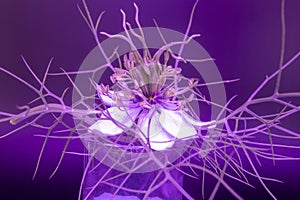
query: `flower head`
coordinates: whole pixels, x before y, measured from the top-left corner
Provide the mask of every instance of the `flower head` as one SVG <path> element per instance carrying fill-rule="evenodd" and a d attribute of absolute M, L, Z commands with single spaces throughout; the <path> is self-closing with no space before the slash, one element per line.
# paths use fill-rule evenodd
<path fill-rule="evenodd" d="M 193 93 L 186 99 L 183 94 L 190 92 L 197 84 L 196 79 L 185 79 L 188 85 L 185 87 L 179 87 L 178 82 L 183 78 L 180 68 L 174 68 L 166 63 L 169 58 L 169 54 L 165 52 L 164 64 L 162 65 L 159 60 L 150 58 L 150 53 L 146 53 L 142 59 L 138 51 L 130 52 L 128 57 L 124 54 L 124 63 L 125 69 L 121 68 L 116 68 L 115 72 L 110 77 L 112 81 L 114 90 L 101 84 L 97 88 L 97 92 L 102 103 L 109 107 L 102 114 L 99 120 L 89 127 L 89 130 L 94 132 L 102 136 L 112 136 L 124 133 L 128 130 L 134 130 L 136 136 L 141 139 L 140 141 L 153 150 L 164 150 L 173 146 L 174 142 L 179 139 L 186 140 L 197 136 L 198 132 L 196 127 L 206 127 L 215 122 L 202 122 L 191 117 L 187 112 L 186 104 L 194 99 Z"/>

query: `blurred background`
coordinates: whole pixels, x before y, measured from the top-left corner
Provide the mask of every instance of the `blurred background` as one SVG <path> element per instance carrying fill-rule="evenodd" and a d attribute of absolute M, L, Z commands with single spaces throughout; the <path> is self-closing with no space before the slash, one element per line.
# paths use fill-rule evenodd
<path fill-rule="evenodd" d="M 231 0 L 227 1 L 219 0 L 200 0 L 194 18 L 191 34 L 200 33 L 201 37 L 197 40 L 215 60 L 224 80 L 240 78 L 239 81 L 226 85 L 226 89 L 228 98 L 238 94 L 233 106 L 240 106 L 266 77 L 278 68 L 281 44 L 280 0 L 257 0 L 247 1 Z M 77 9 L 77 4 L 82 5 L 81 1 L 53 0 L 36 1 L 32 0 L 0 0 L 0 66 L 13 72 L 33 84 L 37 85 L 23 63 L 21 58 L 22 54 L 29 64 L 41 78 L 50 59 L 54 56 L 51 71 L 58 72 L 60 67 L 69 71 L 78 69 L 85 57 L 96 45 L 92 35 Z M 54 169 L 65 141 L 50 140 L 46 146 L 45 153 L 41 161 L 41 166 L 35 179 L 31 180 L 39 153 L 44 139 L 32 136 L 41 132 L 35 128 L 28 128 L 0 141 L 0 200 L 22 199 L 65 200 L 77 198 L 83 167 L 82 157 L 67 155 L 56 175 L 49 181 L 49 177 Z M 177 0 L 169 1 L 155 0 L 149 1 L 135 0 L 140 9 L 140 20 L 143 27 L 155 26 L 152 19 L 156 19 L 160 27 L 171 29 L 184 33 L 186 28 L 194 0 Z M 300 161 L 276 162 L 275 166 L 270 162 L 266 162 L 259 170 L 263 176 L 281 179 L 285 183 L 277 183 L 267 182 L 270 189 L 280 199 L 298 199 L 300 175 L 299 171 Z M 109 0 L 86 0 L 94 18 L 102 11 L 106 12 L 100 24 L 100 29 L 109 33 L 118 33 L 122 31 L 120 7 L 127 13 L 128 19 L 134 25 L 134 12 L 133 1 Z M 34 93 L 12 78 L 0 72 L 0 111 L 19 112 L 15 105 L 22 105 L 34 98 Z M 300 0 L 288 0 L 286 4 L 286 45 L 285 62 L 300 50 Z M 300 89 L 300 60 L 298 59 L 283 73 L 282 86 L 282 91 L 295 91 Z M 242 186 L 235 182 L 230 182 L 240 195 L 246 199 L 271 199 L 260 185 L 258 181 L 254 181 L 256 189 Z M 185 187 L 196 199 L 200 199 L 201 189 L 201 182 L 186 180 Z M 60 92 L 71 84 L 62 82 L 58 79 L 49 80 L 49 85 L 56 91 Z M 80 141 L 74 141 L 70 146 L 69 151 L 84 151 Z M 233 198 L 222 188 L 215 199 L 231 199 Z M 0 124 L 0 134 L 12 129 L 8 124 Z M 299 118 L 294 118 L 288 123 L 296 128 Z M 100 35 L 100 41 L 106 38 Z M 295 144 L 300 146 L 299 140 Z"/>

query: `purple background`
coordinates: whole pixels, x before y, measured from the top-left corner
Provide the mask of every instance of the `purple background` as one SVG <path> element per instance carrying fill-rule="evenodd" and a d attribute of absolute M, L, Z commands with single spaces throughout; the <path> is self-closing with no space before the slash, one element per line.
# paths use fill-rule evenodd
<path fill-rule="evenodd" d="M 244 101 L 265 77 L 276 69 L 279 63 L 281 30 L 280 21 L 280 0 L 229 1 L 217 0 L 204 1 L 200 0 L 196 13 L 191 33 L 200 33 L 199 43 L 216 59 L 216 63 L 224 79 L 240 78 L 241 81 L 226 86 L 229 97 L 238 94 L 236 105 Z M 68 70 L 76 70 L 90 50 L 95 47 L 95 43 L 89 30 L 78 11 L 75 5 L 81 1 L 51 0 L 36 1 L 32 0 L 0 0 L 0 66 L 10 70 L 34 83 L 21 60 L 20 55 L 24 56 L 37 73 L 41 76 L 50 58 L 54 57 L 52 71 L 58 71 L 60 66 Z M 59 153 L 63 147 L 63 142 L 55 140 L 49 142 L 42 160 L 41 167 L 35 180 L 31 179 L 42 143 L 42 138 L 33 137 L 39 130 L 31 128 L 20 132 L 12 136 L 0 141 L 0 199 L 76 199 L 79 187 L 83 165 L 82 158 L 74 156 L 67 156 L 57 174 L 52 180 L 47 180 L 59 158 Z M 146 1 L 138 0 L 136 2 L 140 8 L 140 17 L 142 26 L 153 26 L 153 18 L 157 19 L 159 26 L 184 32 L 194 0 L 187 0 L 166 1 L 158 0 Z M 262 174 L 283 180 L 286 184 L 272 183 L 268 184 L 273 192 L 281 199 L 297 199 L 300 176 L 299 170 L 300 162 L 278 162 L 274 168 L 268 161 L 262 170 Z M 92 0 L 87 1 L 94 16 L 102 11 L 106 10 L 100 29 L 112 33 L 122 32 L 120 7 L 128 14 L 129 21 L 133 23 L 134 10 L 132 1 L 111 0 L 109 1 Z M 33 98 L 34 94 L 17 82 L 1 73 L 0 78 L 0 110 L 7 111 L 17 111 L 14 105 L 21 105 Z M 288 0 L 286 4 L 286 22 L 287 30 L 286 53 L 286 60 L 291 57 L 300 50 L 300 0 Z M 300 60 L 298 59 L 287 71 L 283 80 L 283 90 L 299 91 Z M 257 184 L 257 190 L 235 184 L 239 187 L 238 192 L 247 199 L 265 199 L 270 198 L 257 182 L 253 182 Z M 60 91 L 67 85 L 58 81 L 51 81 L 52 87 Z M 200 186 L 188 186 L 191 193 L 197 197 L 200 193 Z M 79 151 L 83 148 L 80 142 L 74 142 L 69 149 Z M 218 199 L 230 198 L 225 191 L 217 195 Z M 0 124 L 0 132 L 10 130 L 7 125 Z M 292 127 L 297 120 L 291 122 Z"/>

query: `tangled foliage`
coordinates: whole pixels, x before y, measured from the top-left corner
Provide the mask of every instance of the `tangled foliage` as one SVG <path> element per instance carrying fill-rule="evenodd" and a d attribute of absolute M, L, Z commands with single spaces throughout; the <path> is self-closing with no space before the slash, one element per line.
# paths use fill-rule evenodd
<path fill-rule="evenodd" d="M 1 134 L 1 139 L 17 132 L 29 126 L 34 126 L 47 131 L 36 167 L 34 175 L 36 175 L 45 146 L 50 138 L 66 139 L 66 144 L 58 164 L 51 177 L 56 173 L 66 153 L 81 155 L 87 159 L 78 198 L 89 199 L 102 193 L 98 188 L 108 189 L 113 198 L 122 195 L 130 195 L 143 199 L 158 196 L 169 198 L 175 194 L 190 199 L 194 198 L 183 188 L 182 177 L 202 178 L 202 197 L 213 199 L 222 184 L 236 199 L 242 199 L 237 190 L 229 185 L 226 180 L 231 179 L 253 188 L 249 177 L 256 177 L 272 198 L 277 199 L 268 188 L 266 181 L 279 181 L 275 179 L 261 176 L 256 166 L 264 159 L 276 161 L 281 160 L 298 160 L 286 154 L 285 149 L 294 149 L 300 146 L 289 145 L 289 141 L 300 140 L 300 134 L 281 122 L 300 112 L 300 106 L 296 104 L 300 97 L 300 91 L 292 92 L 280 92 L 282 72 L 287 68 L 300 56 L 300 51 L 283 64 L 285 46 L 284 1 L 282 1 L 282 23 L 283 27 L 281 59 L 278 70 L 266 77 L 257 88 L 241 106 L 233 109 L 231 105 L 235 98 L 229 99 L 225 106 L 212 101 L 201 93 L 201 87 L 229 83 L 235 80 L 201 84 L 195 79 L 187 78 L 182 75 L 183 66 L 191 62 L 213 62 L 212 58 L 198 59 L 191 59 L 181 56 L 184 49 L 198 34 L 189 36 L 194 11 L 198 1 L 194 5 L 184 39 L 167 43 L 156 22 L 156 28 L 165 44 L 154 52 L 147 47 L 145 35 L 139 21 L 139 9 L 135 3 L 135 14 L 136 30 L 126 21 L 126 15 L 122 10 L 124 34 L 110 34 L 102 31 L 100 34 L 112 39 L 124 40 L 131 48 L 130 54 L 118 56 L 118 46 L 111 55 L 107 55 L 99 39 L 99 26 L 103 13 L 94 21 L 84 0 L 82 8 L 78 8 L 91 31 L 106 64 L 93 69 L 71 72 L 50 73 L 51 60 L 42 78 L 38 77 L 23 57 L 25 65 L 40 86 L 36 87 L 1 66 L 0 70 L 25 85 L 37 95 L 35 99 L 21 107 L 22 112 L 15 114 L 2 111 L 0 121 L 15 127 L 11 132 Z M 67 105 L 64 100 L 68 88 L 61 94 L 57 94 L 46 86 L 48 76 L 64 76 L 73 86 L 73 105 Z M 193 102 L 205 102 L 207 106 L 220 108 L 220 112 L 217 118 L 207 122 L 199 121 L 199 115 L 192 105 Z M 68 144 L 74 139 L 81 139 L 87 150 L 86 152 L 67 152 Z M 73 76 L 85 76 L 92 95 L 86 95 L 75 83 Z M 151 173 L 150 181 L 145 185 L 133 184 L 130 180 L 143 175 L 146 166 L 147 173 Z M 258 97 L 258 95 L 267 84 L 275 80 L 275 84 L 271 96 Z M 110 70 L 110 86 L 99 82 L 99 72 Z M 213 191 L 205 191 L 206 175 L 216 179 Z M 268 113 L 261 112 L 260 106 L 275 103 L 274 109 L 268 109 Z M 54 121 L 49 127 L 39 122 L 44 118 Z M 54 129 L 56 133 L 69 131 L 69 136 L 51 135 Z M 65 119 L 69 116 L 74 117 L 75 125 L 69 124 Z M 134 38 L 143 45 L 143 49 L 137 49 Z M 171 49 L 176 45 L 181 49 L 176 53 Z M 98 178 L 91 180 L 92 175 Z M 279 143 L 278 138 L 285 142 Z"/>

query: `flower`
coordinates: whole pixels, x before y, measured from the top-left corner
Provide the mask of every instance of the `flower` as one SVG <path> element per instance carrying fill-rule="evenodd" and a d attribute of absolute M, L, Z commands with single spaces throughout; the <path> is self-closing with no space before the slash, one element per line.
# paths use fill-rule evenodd
<path fill-rule="evenodd" d="M 146 58 L 142 59 L 138 52 L 131 52 L 128 59 L 126 55 L 124 57 L 124 65 L 126 69 L 116 68 L 115 73 L 110 77 L 114 85 L 114 89 L 110 89 L 109 86 L 105 86 L 101 84 L 97 86 L 97 90 L 98 96 L 103 104 L 108 107 L 103 112 L 100 118 L 92 125 L 88 130 L 101 136 L 115 136 L 132 129 L 142 142 L 152 149 L 157 151 L 171 148 L 177 139 L 185 140 L 198 136 L 198 131 L 197 127 L 210 127 L 215 121 L 202 122 L 191 117 L 186 111 L 187 109 L 185 105 L 189 102 L 193 100 L 194 95 L 189 95 L 188 99 L 181 96 L 194 88 L 197 84 L 197 80 L 193 79 L 186 80 L 189 86 L 181 88 L 177 87 L 178 81 L 182 80 L 181 68 L 173 68 L 172 66 L 162 65 L 155 59 Z"/>

